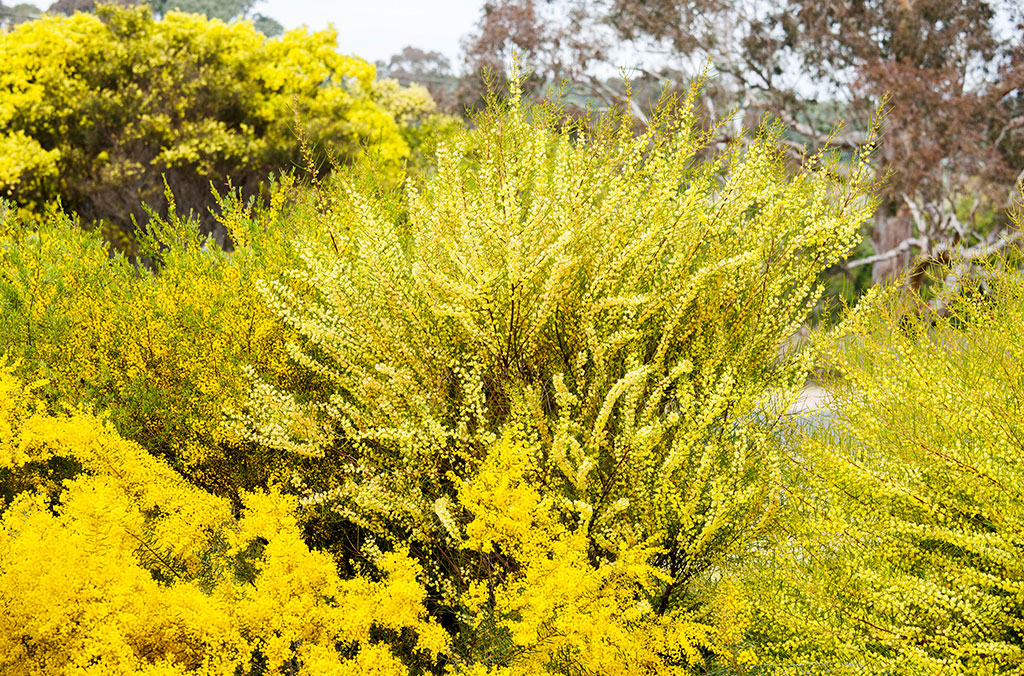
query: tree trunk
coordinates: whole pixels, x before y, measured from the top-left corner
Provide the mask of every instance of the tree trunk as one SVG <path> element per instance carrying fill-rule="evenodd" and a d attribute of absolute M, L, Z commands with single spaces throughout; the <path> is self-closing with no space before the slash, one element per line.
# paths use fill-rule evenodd
<path fill-rule="evenodd" d="M 885 201 L 880 205 L 870 237 L 877 254 L 881 254 L 895 249 L 903 242 L 913 235 L 911 218 L 905 205 L 892 199 Z M 912 258 L 909 249 L 892 257 L 874 262 L 872 270 L 872 283 L 894 279 L 906 268 Z"/>

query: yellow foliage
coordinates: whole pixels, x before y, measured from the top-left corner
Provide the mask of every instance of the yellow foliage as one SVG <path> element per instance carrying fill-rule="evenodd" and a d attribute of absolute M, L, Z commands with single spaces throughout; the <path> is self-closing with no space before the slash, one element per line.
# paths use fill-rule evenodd
<path fill-rule="evenodd" d="M 0 239 L 0 327 L 28 387 L 0 377 L 4 469 L 17 496 L 3 514 L 0 591 L 10 668 L 26 670 L 40 654 L 56 669 L 227 673 L 297 668 L 308 673 L 402 672 L 406 669 L 488 674 L 681 674 L 751 665 L 756 596 L 738 582 L 736 559 L 756 548 L 778 507 L 783 458 L 776 427 L 810 362 L 780 350 L 820 294 L 816 276 L 848 251 L 871 207 L 865 166 L 843 175 L 827 153 L 809 158 L 797 176 L 788 174 L 777 128 L 765 126 L 747 143 L 698 163 L 708 139 L 694 113 L 695 90 L 688 100 L 665 102 L 648 134 L 635 139 L 623 114 L 576 125 L 552 107 L 495 102 L 475 126 L 438 143 L 436 171 L 399 194 L 383 189 L 389 178 L 343 171 L 305 194 L 286 179 L 257 207 L 226 197 L 222 220 L 237 250 L 220 252 L 169 201 L 168 218 L 155 218 L 137 240 L 155 273 L 108 254 L 98 234 L 82 232 L 58 217 L 24 222 L 7 210 Z M 320 66 L 285 39 L 276 58 L 315 75 Z M 399 99 L 356 62 L 348 86 Z M 183 143 L 170 148 L 166 161 L 192 161 L 210 149 Z M 77 567 L 62 576 L 44 556 L 67 546 Z M 126 30 L 148 26 L 143 14 L 118 14 Z M 204 139 L 220 139 L 223 127 L 199 124 Z M 155 113 L 144 122 L 155 130 L 170 124 Z M 12 593 L 43 570 L 31 593 Z M 277 87 L 292 75 L 266 71 Z"/>
<path fill-rule="evenodd" d="M 657 612 L 651 605 L 668 576 L 653 562 L 662 551 L 640 544 L 623 548 L 616 558 L 592 562 L 584 515 L 572 504 L 555 504 L 538 491 L 532 449 L 506 439 L 493 448 L 472 481 L 460 482 L 458 500 L 471 516 L 462 547 L 482 550 L 488 576 L 473 582 L 462 602 L 472 617 L 471 636 L 461 647 L 486 665 L 502 667 L 506 674 L 572 673 L 576 670 L 605 674 L 683 674 L 705 663 L 705 656 L 725 657 L 741 643 L 745 626 L 722 614 L 711 625 L 689 611 Z"/>
<path fill-rule="evenodd" d="M 257 381 L 244 408 L 232 412 L 234 430 L 256 443 L 341 463 L 341 471 L 301 486 L 309 510 L 388 542 L 412 541 L 420 551 L 428 582 L 459 623 L 464 602 L 479 612 L 492 594 L 501 631 L 477 642 L 465 637 L 465 663 L 500 649 L 503 635 L 532 658 L 527 669 L 563 670 L 558 655 L 600 671 L 659 663 L 662 649 L 679 664 L 696 663 L 696 646 L 734 661 L 745 650 L 739 637 L 749 614 L 737 607 L 705 625 L 727 555 L 743 551 L 775 513 L 781 458 L 774 427 L 807 373 L 807 362 L 778 349 L 804 321 L 819 294 L 818 274 L 848 252 L 871 209 L 867 164 L 841 174 L 828 152 L 809 158 L 795 177 L 786 168 L 777 127 L 764 126 L 753 138 L 703 162 L 696 161 L 709 139 L 695 118 L 695 88 L 688 99 L 665 101 L 649 131 L 637 139 L 619 112 L 591 123 L 572 123 L 555 107 L 495 101 L 474 126 L 438 147 L 435 174 L 406 186 L 407 213 L 389 210 L 389 198 L 343 175 L 332 188 L 321 219 L 332 230 L 332 247 L 311 248 L 300 269 L 258 282 L 270 307 L 299 335 L 287 348 L 294 361 L 325 384 L 318 393 Z M 492 456 L 507 434 L 530 449 L 530 458 Z M 660 637 L 644 649 L 640 636 Z M 645 596 L 650 608 L 634 610 Z"/>
<path fill-rule="evenodd" d="M 259 275 L 294 264 L 299 254 L 282 222 L 285 200 L 297 199 L 293 183 L 286 179 L 271 190 L 270 205 L 260 210 L 227 200 L 222 219 L 237 241 L 234 253 L 224 253 L 200 235 L 198 223 L 175 217 L 150 223 L 151 240 L 161 264 L 157 274 L 140 271 L 122 256 L 111 257 L 99 233 L 80 230 L 60 213 L 23 223 L 10 210 L 0 215 L 0 321 L 7 349 L 19 360 L 19 373 L 30 379 L 45 379 L 44 394 L 65 404 L 106 410 L 122 435 L 171 460 L 177 468 L 209 473 L 202 482 L 231 492 L 252 482 L 235 486 L 216 466 L 238 442 L 222 425 L 222 408 L 241 405 L 249 387 L 248 365 L 257 364 L 265 375 L 287 378 L 292 371 L 283 347 L 287 332 L 264 304 L 255 287 Z"/>
<path fill-rule="evenodd" d="M 416 134 L 406 135 L 403 129 L 430 115 L 433 105 L 423 89 L 377 83 L 374 66 L 359 58 L 338 53 L 334 30 L 311 33 L 301 28 L 268 40 L 249 22 L 229 23 L 174 11 L 157 22 L 146 8 L 108 5 L 95 14 L 45 15 L 0 34 L 0 187 L 0 195 L 38 213 L 56 197 L 85 221 L 105 221 L 131 232 L 131 216 L 144 221 L 143 201 L 160 211 L 165 178 L 188 208 L 203 216 L 212 205 L 210 181 L 222 186 L 226 178 L 252 192 L 271 170 L 289 169 L 303 160 L 292 129 L 297 114 L 312 142 L 331 145 L 338 160 L 360 163 L 366 154 L 391 181 L 400 177 Z"/>
<path fill-rule="evenodd" d="M 36 184 L 43 179 L 56 173 L 56 166 L 59 155 L 59 150 L 44 150 L 37 140 L 27 136 L 22 130 L 15 130 L 0 137 L 0 154 L 4 159 L 4 163 L 0 167 L 0 186 L 11 185 L 24 180 Z"/>
<path fill-rule="evenodd" d="M 56 497 L 35 491 L 22 492 L 4 509 L 0 527 L 0 671 L 6 674 L 235 674 L 262 661 L 269 668 L 319 675 L 355 673 L 404 674 L 408 671 L 386 646 L 370 638 L 375 627 L 418 632 L 419 648 L 435 658 L 448 642 L 444 631 L 426 619 L 418 567 L 403 553 L 392 553 L 380 560 L 381 579 L 340 579 L 330 555 L 312 551 L 303 543 L 294 513 L 297 501 L 275 492 L 245 494 L 239 521 L 234 518 L 229 502 L 192 487 L 162 462 L 116 434 L 108 424 L 90 415 L 49 416 L 35 399 L 6 369 L 0 369 L 1 421 L 6 446 L 1 471 L 60 455 L 77 461 L 85 472 L 66 482 Z"/>

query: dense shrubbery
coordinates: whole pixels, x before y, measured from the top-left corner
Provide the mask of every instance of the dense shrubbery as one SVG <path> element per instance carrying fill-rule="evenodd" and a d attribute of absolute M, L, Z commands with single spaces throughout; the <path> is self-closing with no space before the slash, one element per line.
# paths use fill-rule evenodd
<path fill-rule="evenodd" d="M 286 333 L 254 289 L 259 277 L 280 274 L 300 260 L 283 210 L 303 214 L 305 201 L 288 179 L 274 186 L 266 208 L 246 206 L 234 199 L 225 199 L 222 221 L 237 244 L 234 253 L 225 253 L 200 234 L 200 224 L 171 215 L 150 225 L 151 238 L 141 241 L 142 250 L 160 261 L 160 274 L 142 272 L 123 256 L 111 256 L 99 232 L 85 231 L 58 213 L 41 220 L 26 220 L 8 208 L 0 216 L 0 323 L 5 351 L 20 362 L 19 372 L 29 379 L 46 381 L 39 394 L 55 404 L 92 407 L 105 412 L 123 435 L 173 463 L 203 485 L 239 489 L 260 481 L 231 473 L 236 469 L 260 473 L 268 468 L 248 466 L 221 425 L 222 407 L 242 404 L 249 386 L 245 368 L 253 364 L 287 379 L 293 373 L 283 346 Z"/>
<path fill-rule="evenodd" d="M 877 290 L 816 353 L 782 349 L 820 298 L 820 273 L 849 252 L 872 208 L 866 148 L 852 167 L 824 152 L 790 172 L 771 125 L 713 157 L 690 100 L 666 100 L 648 131 L 636 138 L 623 114 L 572 122 L 554 104 L 526 107 L 514 96 L 439 142 L 430 169 L 403 180 L 385 156 L 302 187 L 285 174 L 250 203 L 229 192 L 215 211 L 235 250 L 221 250 L 167 193 L 166 214 L 153 217 L 135 244 L 153 267 L 139 267 L 46 202 L 55 193 L 38 192 L 38 214 L 0 205 L 0 540 L 0 669 L 6 673 L 294 673 L 635 674 L 764 673 L 767 664 L 799 664 L 822 673 L 1018 673 L 1022 667 L 1021 434 L 1023 281 L 995 268 L 946 303 L 946 316 L 917 320 L 899 290 Z M 786 409 L 816 357 L 839 378 L 832 413 L 807 430 L 787 425 Z M 408 90 L 368 81 L 377 93 L 349 106 L 391 119 L 396 160 L 419 109 Z M 118 22 L 159 32 L 146 14 L 120 11 L 74 24 L 109 32 Z M 177 16 L 201 35 L 227 40 L 250 31 Z M 29 193 L 48 179 L 23 162 L 8 186 Z M 366 94 L 354 84 L 329 96 Z"/>
<path fill-rule="evenodd" d="M 779 357 L 779 345 L 798 328 L 817 298 L 817 273 L 846 254 L 870 209 L 859 172 L 844 184 L 815 157 L 797 177 L 787 175 L 774 129 L 710 162 L 694 161 L 704 142 L 688 102 L 666 102 L 650 131 L 635 139 L 625 118 L 608 117 L 591 128 L 571 125 L 551 108 L 521 109 L 513 96 L 511 107 L 496 105 L 438 156 L 436 176 L 408 192 L 408 216 L 396 222 L 373 198 L 342 179 L 336 190 L 336 248 L 311 250 L 302 271 L 261 284 L 272 306 L 304 339 L 288 347 L 295 360 L 321 376 L 331 391 L 313 394 L 261 385 L 234 425 L 254 442 L 307 455 L 345 456 L 348 471 L 306 488 L 306 501 L 386 542 L 412 541 L 444 613 L 499 625 L 507 616 L 538 625 L 528 634 L 498 632 L 476 644 L 455 647 L 468 659 L 505 660 L 558 645 L 538 627 L 559 621 L 557 615 L 528 618 L 520 600 L 504 610 L 502 593 L 548 594 L 520 580 L 542 581 L 552 590 L 588 586 L 573 576 L 634 560 L 656 571 L 654 579 L 635 588 L 636 622 L 692 622 L 706 610 L 700 584 L 722 575 L 721 562 L 755 537 L 771 511 L 779 456 L 771 433 L 781 401 L 806 377 L 801 362 Z M 464 483 L 474 486 L 502 438 L 523 446 L 515 466 L 529 490 L 522 513 L 544 543 L 576 543 L 580 568 L 554 569 L 532 578 L 537 546 L 491 531 L 477 546 L 465 537 L 472 510 L 462 503 Z M 590 665 L 582 637 L 559 650 L 564 664 Z M 490 601 L 467 608 L 461 597 L 482 583 L 491 593 Z M 693 661 L 680 647 L 658 649 L 667 664 Z M 495 641 L 509 641 L 504 656 L 495 654 Z"/>
<path fill-rule="evenodd" d="M 34 485 L 5 506 L 0 527 L 0 669 L 6 674 L 95 674 L 263 673 L 302 666 L 306 674 L 406 673 L 401 663 L 387 647 L 371 643 L 374 631 L 415 631 L 418 648 L 432 655 L 445 648 L 445 632 L 427 618 L 416 565 L 399 551 L 378 558 L 379 579 L 341 579 L 330 556 L 307 548 L 295 517 L 296 500 L 274 491 L 243 494 L 241 517 L 234 516 L 230 502 L 195 488 L 135 443 L 125 441 L 103 420 L 85 413 L 50 415 L 32 390 L 17 381 L 3 363 L 0 372 L 0 472 L 8 482 Z M 81 471 L 62 484 L 47 480 L 47 468 L 56 460 L 75 463 Z"/>
<path fill-rule="evenodd" d="M 404 547 L 423 570 L 427 610 L 449 633 L 437 668 L 495 673 L 671 671 L 755 660 L 744 633 L 752 615 L 729 561 L 761 536 L 775 507 L 780 455 L 772 429 L 807 365 L 777 349 L 815 303 L 817 273 L 847 252 L 870 208 L 860 172 L 841 180 L 824 156 L 809 158 L 803 173 L 788 176 L 772 128 L 709 163 L 694 160 L 704 141 L 688 101 L 666 103 L 650 133 L 634 139 L 625 120 L 613 115 L 590 126 L 570 123 L 553 108 L 493 103 L 490 113 L 439 150 L 435 175 L 400 195 L 343 171 L 311 192 L 296 192 L 289 181 L 273 188 L 268 207 L 248 207 L 228 199 L 222 219 L 238 248 L 226 254 L 204 241 L 194 220 L 158 219 L 141 245 L 159 264 L 156 274 L 138 270 L 119 255 L 109 259 L 100 239 L 58 217 L 30 223 L 8 210 L 3 250 L 4 334 L 22 373 L 52 405 L 104 409 L 121 434 L 169 460 L 195 482 L 245 505 L 247 489 L 269 486 L 301 496 L 306 543 L 330 552 L 348 577 L 374 574 L 384 553 Z M 76 476 L 74 464 L 46 468 L 37 461 L 7 475 L 20 488 L 37 472 L 56 479 Z M 392 641 L 410 665 L 431 665 L 383 626 L 374 640 Z M 298 642 L 284 614 L 278 639 Z M 345 654 L 373 654 L 366 638 Z M 65 454 L 80 459 L 71 440 Z"/>
<path fill-rule="evenodd" d="M 1024 344 L 1019 335 L 1024 322 L 1024 279 L 1018 271 L 986 267 L 979 276 L 967 277 L 944 305 L 944 314 L 918 318 L 911 310 L 926 306 L 921 298 L 898 287 L 873 289 L 824 346 L 825 361 L 838 375 L 828 417 L 798 436 L 787 483 L 792 500 L 773 550 L 770 569 L 756 578 L 764 595 L 758 605 L 765 618 L 765 646 L 786 660 L 796 653 L 818 660 L 862 665 L 849 673 L 910 674 L 1024 674 L 1024 433 Z M 821 673 L 846 673 L 833 667 Z"/>
<path fill-rule="evenodd" d="M 337 52 L 334 33 L 296 31 L 268 40 L 247 22 L 229 24 L 195 15 L 172 12 L 157 22 L 146 7 L 124 8 L 108 6 L 95 15 L 49 16 L 19 25 L 0 40 L 0 195 L 39 213 L 59 198 L 64 208 L 87 221 L 104 221 L 130 233 L 133 219 L 147 220 L 142 202 L 163 213 L 164 180 L 173 189 L 182 211 L 194 210 L 204 220 L 213 204 L 211 182 L 221 191 L 227 180 L 251 195 L 270 171 L 303 163 L 294 128 L 297 113 L 311 144 L 330 145 L 338 161 L 352 162 L 365 156 L 384 174 L 397 181 L 403 163 L 410 158 L 410 142 L 420 139 L 419 124 L 435 129 L 444 120 L 430 116 L 434 104 L 423 87 L 399 88 L 392 82 L 376 80 L 372 64 Z"/>

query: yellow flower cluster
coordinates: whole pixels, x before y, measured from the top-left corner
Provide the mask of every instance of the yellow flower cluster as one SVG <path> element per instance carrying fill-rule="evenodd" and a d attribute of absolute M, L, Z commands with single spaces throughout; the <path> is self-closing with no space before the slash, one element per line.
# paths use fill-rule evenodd
<path fill-rule="evenodd" d="M 493 447 L 472 482 L 460 482 L 457 501 L 471 515 L 461 547 L 484 552 L 484 563 L 493 573 L 471 584 L 462 602 L 472 617 L 473 640 L 487 644 L 487 652 L 467 673 L 518 674 L 571 673 L 580 669 L 603 674 L 680 674 L 705 665 L 705 655 L 744 661 L 751 657 L 741 647 L 746 622 L 737 616 L 701 617 L 686 611 L 657 612 L 650 602 L 668 578 L 653 562 L 660 552 L 639 544 L 621 549 L 615 560 L 605 559 L 593 565 L 586 529 L 586 515 L 573 504 L 557 505 L 538 490 L 534 453 L 528 446 L 506 439 Z M 477 646 L 469 641 L 461 647 L 468 652 Z M 507 568 L 510 557 L 519 565 Z"/>
<path fill-rule="evenodd" d="M 337 50 L 334 30 L 311 33 L 302 28 L 268 40 L 249 22 L 228 23 L 173 11 L 155 21 L 147 8 L 110 5 L 93 14 L 47 15 L 0 34 L 0 193 L 38 214 L 56 197 L 86 220 L 107 221 L 129 230 L 131 214 L 144 221 L 143 201 L 159 208 L 164 179 L 201 214 L 211 205 L 209 182 L 222 185 L 229 176 L 235 184 L 253 190 L 269 171 L 285 169 L 304 162 L 293 131 L 297 114 L 311 142 L 330 145 L 339 161 L 362 162 L 367 158 L 392 181 L 398 179 L 411 152 L 409 142 L 421 143 L 420 132 L 408 129 L 425 121 L 431 130 L 443 127 L 425 90 L 377 82 L 373 65 Z"/>
<path fill-rule="evenodd" d="M 58 150 L 45 150 L 38 141 L 28 136 L 21 129 L 0 137 L 0 157 L 4 157 L 4 162 L 0 167 L 0 186 L 10 186 L 22 181 L 27 181 L 37 184 L 43 179 L 55 173 L 59 154 Z"/>
<path fill-rule="evenodd" d="M 149 228 L 160 267 L 158 274 L 139 270 L 122 256 L 111 256 L 99 232 L 81 230 L 60 213 L 25 223 L 10 209 L 0 216 L 0 323 L 6 349 L 19 361 L 18 373 L 30 380 L 45 380 L 44 395 L 68 405 L 104 409 L 123 436 L 166 458 L 201 484 L 225 493 L 260 484 L 256 473 L 277 471 L 236 459 L 240 442 L 222 423 L 222 410 L 245 402 L 250 381 L 246 368 L 256 364 L 265 376 L 289 380 L 294 371 L 283 348 L 287 334 L 256 292 L 256 280 L 264 274 L 285 269 L 300 260 L 295 245 L 283 221 L 288 199 L 299 213 L 305 208 L 290 179 L 272 188 L 268 207 L 259 208 L 226 199 L 222 219 L 236 241 L 234 253 L 224 253 L 200 235 L 198 223 L 172 215 L 168 221 L 154 220 Z"/>
<path fill-rule="evenodd" d="M 382 630 L 415 632 L 417 649 L 434 658 L 446 647 L 446 632 L 427 619 L 417 565 L 399 551 L 381 558 L 379 578 L 340 579 L 331 556 L 310 550 L 301 540 L 295 500 L 275 491 L 243 494 L 241 518 L 234 519 L 230 503 L 191 486 L 161 461 L 121 437 L 104 421 L 88 414 L 49 416 L 32 393 L 4 368 L 0 370 L 0 426 L 4 442 L 0 473 L 59 457 L 78 463 L 84 472 L 65 482 L 55 495 L 29 489 L 16 496 L 0 518 L 0 671 L 8 675 L 233 674 L 256 667 L 310 674 L 405 674 L 408 670 L 374 634 Z"/>
<path fill-rule="evenodd" d="M 623 112 L 590 121 L 570 120 L 553 104 L 526 106 L 514 94 L 438 145 L 434 168 L 396 191 L 390 177 L 345 169 L 303 191 L 288 177 L 274 180 L 261 203 L 223 196 L 220 219 L 236 249 L 222 252 L 167 197 L 169 215 L 150 222 L 136 243 L 151 268 L 137 267 L 55 212 L 29 220 L 0 202 L 0 335 L 13 360 L 0 369 L 0 673 L 31 674 L 608 674 L 762 673 L 771 664 L 817 673 L 1005 674 L 1024 665 L 1024 515 L 1020 403 L 1024 398 L 1024 276 L 994 267 L 951 267 L 938 300 L 887 288 L 872 291 L 817 351 L 781 350 L 817 301 L 820 273 L 848 253 L 871 209 L 868 147 L 849 166 L 825 151 L 791 171 L 771 124 L 714 155 L 690 97 L 665 100 L 648 131 L 637 137 Z M 344 85 L 321 99 L 324 116 L 341 96 L 362 96 L 411 119 L 430 107 L 419 91 L 373 80 L 372 67 L 291 36 L 265 45 L 286 68 L 261 70 L 269 88 L 287 88 L 344 71 Z M 816 358 L 840 379 L 827 415 L 790 427 L 786 410 Z M 190 162 L 212 151 L 200 141 L 167 148 L 166 162 Z M 193 136 L 222 143 L 225 126 L 197 122 Z M 123 30 L 148 27 L 146 15 L 117 12 Z M 169 120 L 150 114 L 144 124 L 163 130 Z M 143 170 L 108 158 L 124 176 Z M 226 41 L 236 28 L 210 28 Z M 930 302 L 942 312 L 915 317 Z"/>

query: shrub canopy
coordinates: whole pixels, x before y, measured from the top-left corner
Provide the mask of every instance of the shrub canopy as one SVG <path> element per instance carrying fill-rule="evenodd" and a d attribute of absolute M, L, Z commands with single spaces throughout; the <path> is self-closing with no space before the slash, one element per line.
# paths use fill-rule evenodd
<path fill-rule="evenodd" d="M 11 502 L 0 517 L 0 666 L 5 674 L 45 675 L 70 674 L 253 674 L 303 665 L 304 674 L 408 673 L 386 645 L 371 645 L 371 631 L 415 631 L 419 649 L 435 654 L 445 646 L 445 632 L 426 617 L 423 586 L 417 582 L 417 565 L 398 551 L 378 559 L 380 578 L 340 579 L 331 557 L 304 545 L 295 515 L 295 499 L 275 491 L 243 494 L 241 515 L 236 518 L 229 501 L 195 488 L 137 444 L 124 440 L 104 420 L 88 414 L 50 415 L 30 387 L 16 380 L 4 362 L 0 368 L 0 476 L 30 486 Z M 62 484 L 48 479 L 46 468 L 57 462 L 77 463 L 83 472 Z M 347 646 L 362 645 L 356 656 Z"/>
<path fill-rule="evenodd" d="M 408 209 L 396 218 L 387 201 L 340 176 L 323 222 L 331 230 L 332 247 L 305 246 L 305 264 L 291 274 L 260 283 L 271 308 L 302 337 L 287 348 L 294 359 L 324 383 L 317 393 L 279 387 L 259 380 L 247 407 L 234 413 L 234 428 L 254 442 L 296 453 L 342 460 L 346 470 L 305 489 L 307 502 L 382 540 L 416 542 L 432 585 L 453 611 L 479 571 L 486 570 L 492 585 L 530 570 L 534 555 L 492 532 L 467 550 L 464 540 L 473 512 L 464 502 L 464 491 L 502 440 L 511 439 L 527 456 L 514 462 L 565 535 L 583 538 L 586 563 L 596 569 L 636 556 L 662 576 L 642 593 L 655 616 L 689 609 L 700 581 L 721 575 L 723 559 L 751 542 L 772 511 L 779 458 L 772 430 L 784 408 L 785 394 L 804 383 L 805 364 L 779 347 L 801 325 L 819 295 L 818 274 L 848 253 L 871 210 L 864 158 L 845 174 L 829 154 L 809 157 L 796 177 L 787 170 L 776 126 L 768 125 L 709 161 L 697 160 L 708 139 L 694 119 L 693 98 L 665 101 L 649 131 L 637 138 L 619 112 L 590 123 L 571 123 L 555 105 L 523 106 L 515 89 L 509 103 L 494 102 L 474 126 L 438 150 L 436 174 L 405 192 Z M 502 616 L 493 601 L 474 611 Z M 507 654 L 531 650 L 527 637 Z"/>
<path fill-rule="evenodd" d="M 170 204 L 167 218 L 154 218 L 138 245 L 161 264 L 152 273 L 106 251 L 98 233 L 83 231 L 59 216 L 26 220 L 11 209 L 0 215 L 0 326 L 21 378 L 0 379 L 11 394 L 11 432 L 0 475 L 14 500 L 3 516 L 0 600 L 18 617 L 31 617 L 60 593 L 76 599 L 30 635 L 47 640 L 48 664 L 77 664 L 109 645 L 124 663 L 175 673 L 261 672 L 272 665 L 306 674 L 373 670 L 375 662 L 417 673 L 528 674 L 668 674 L 737 667 L 758 659 L 746 636 L 754 614 L 734 564 L 762 544 L 779 501 L 782 456 L 775 428 L 807 373 L 807 359 L 780 348 L 802 323 L 819 295 L 818 274 L 846 254 L 871 210 L 866 154 L 851 168 L 826 152 L 808 158 L 794 175 L 770 123 L 709 159 L 693 98 L 665 100 L 650 130 L 636 138 L 621 111 L 590 121 L 571 121 L 555 103 L 526 107 L 514 89 L 510 102 L 492 100 L 488 112 L 438 146 L 433 172 L 395 191 L 386 176 L 344 168 L 306 192 L 285 177 L 262 205 L 227 197 L 219 214 L 236 250 L 219 250 Z M 44 560 L 32 529 L 87 544 L 97 531 L 117 533 L 114 549 L 88 549 L 59 589 L 21 598 L 11 590 Z M 261 544 L 246 524 L 267 511 L 283 530 Z M 394 613 L 342 618 L 339 607 L 400 602 Z M 32 660 L 15 622 L 4 630 L 20 666 Z M 111 571 L 99 599 L 83 593 L 92 569 Z M 169 460 L 192 486 L 174 493 L 179 478 L 161 461 L 137 459 L 141 448 Z M 73 624 L 70 612 L 125 620 Z M 223 624 L 200 634 L 214 602 Z M 90 417 L 88 408 L 103 409 L 119 434 Z M 154 586 L 167 560 L 181 574 Z M 118 506 L 112 522 L 96 508 L 103 503 Z M 303 548 L 289 519 L 301 519 Z"/>
<path fill-rule="evenodd" d="M 145 222 L 144 202 L 164 213 L 164 180 L 172 188 L 183 211 L 193 210 L 211 226 L 207 209 L 214 205 L 210 184 L 222 191 L 227 180 L 251 195 L 270 171 L 304 163 L 294 129 L 297 114 L 311 144 L 330 144 L 340 162 L 353 161 L 369 151 L 382 172 L 395 176 L 411 151 L 395 116 L 401 114 L 412 123 L 430 113 L 434 104 L 422 87 L 405 88 L 400 96 L 389 83 L 381 92 L 373 66 L 358 58 L 338 53 L 334 31 L 309 33 L 302 29 L 268 40 L 248 22 L 227 23 L 173 11 L 156 21 L 146 7 L 104 7 L 93 14 L 45 16 L 0 34 L 0 194 L 37 213 L 59 199 L 63 207 L 86 221 L 105 221 L 130 232 L 133 217 Z"/>

